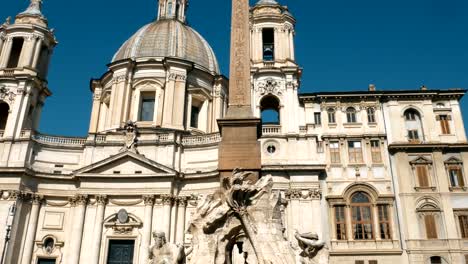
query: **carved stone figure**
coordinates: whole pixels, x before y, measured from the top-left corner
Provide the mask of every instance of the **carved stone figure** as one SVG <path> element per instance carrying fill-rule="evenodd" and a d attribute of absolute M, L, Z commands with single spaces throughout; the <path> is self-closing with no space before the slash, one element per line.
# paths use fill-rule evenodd
<path fill-rule="evenodd" d="M 124 127 L 125 139 L 125 145 L 121 150 L 121 152 L 129 150 L 138 153 L 136 147 L 138 140 L 137 138 L 138 134 L 138 128 L 135 122 L 131 121 L 127 121 Z"/>
<path fill-rule="evenodd" d="M 153 236 L 155 243 L 149 250 L 149 260 L 148 264 L 186 264 L 185 260 L 186 256 L 185 251 L 183 246 L 175 245 L 176 244 L 167 243 L 166 236 L 164 232 L 153 232 Z"/>
<path fill-rule="evenodd" d="M 302 249 L 301 256 L 303 257 L 312 258 L 316 256 L 319 250 L 323 248 L 325 244 L 324 242 L 319 240 L 318 235 L 314 233 L 305 233 L 301 234 L 296 230 L 294 235 L 298 242 L 299 247 Z"/>

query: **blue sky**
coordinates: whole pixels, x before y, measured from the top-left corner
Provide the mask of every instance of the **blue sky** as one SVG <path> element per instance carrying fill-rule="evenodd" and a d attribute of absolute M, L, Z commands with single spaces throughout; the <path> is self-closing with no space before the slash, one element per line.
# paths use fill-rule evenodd
<path fill-rule="evenodd" d="M 281 4 L 288 6 L 297 20 L 296 55 L 298 62 L 304 69 L 301 92 L 364 90 L 373 82 L 380 89 L 417 89 L 423 84 L 430 88 L 468 88 L 468 0 L 394 0 L 390 1 L 360 0 L 280 0 Z M 61 1 L 44 0 L 44 11 L 51 27 L 55 28 L 59 44 L 54 52 L 49 77 L 49 85 L 54 95 L 47 99 L 42 117 L 40 130 L 46 133 L 64 135 L 87 135 L 91 106 L 91 94 L 89 88 L 89 79 L 101 76 L 106 70 L 106 65 L 123 42 L 141 27 L 155 18 L 157 5 L 155 0 L 99 0 Z M 223 74 L 228 75 L 230 0 L 191 0 L 188 17 L 190 25 L 202 34 L 212 46 L 219 60 Z M 4 0 L 1 5 L 0 19 L 15 15 L 27 7 L 29 0 Z M 461 104 L 468 118 L 468 104 L 465 98 Z"/>

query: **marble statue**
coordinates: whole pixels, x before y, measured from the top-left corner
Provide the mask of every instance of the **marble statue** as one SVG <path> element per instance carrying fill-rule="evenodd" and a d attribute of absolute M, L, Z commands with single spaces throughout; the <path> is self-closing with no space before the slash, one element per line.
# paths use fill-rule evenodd
<path fill-rule="evenodd" d="M 185 251 L 183 246 L 167 243 L 166 236 L 164 232 L 153 232 L 153 236 L 155 244 L 149 249 L 149 260 L 148 264 L 185 264 L 185 257 L 186 259 Z"/>

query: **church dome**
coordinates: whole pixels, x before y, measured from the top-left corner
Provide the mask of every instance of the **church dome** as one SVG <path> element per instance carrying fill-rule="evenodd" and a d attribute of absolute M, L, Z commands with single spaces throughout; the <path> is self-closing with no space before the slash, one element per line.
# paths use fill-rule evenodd
<path fill-rule="evenodd" d="M 170 57 L 183 59 L 194 63 L 205 68 L 214 73 L 219 74 L 219 66 L 215 55 L 211 47 L 205 39 L 196 31 L 186 24 L 176 19 L 157 19 L 159 20 L 146 25 L 139 30 L 129 39 L 125 42 L 114 56 L 112 62 L 124 59 L 131 59 L 151 57 Z"/>

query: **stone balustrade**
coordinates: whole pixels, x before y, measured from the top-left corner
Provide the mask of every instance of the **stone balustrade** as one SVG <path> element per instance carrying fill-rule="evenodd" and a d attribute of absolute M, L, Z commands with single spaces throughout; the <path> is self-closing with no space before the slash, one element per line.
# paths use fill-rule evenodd
<path fill-rule="evenodd" d="M 185 146 L 194 146 L 199 145 L 216 144 L 220 142 L 221 142 L 221 135 L 218 133 L 214 133 L 212 134 L 197 136 L 192 136 L 184 137 L 182 140 L 182 144 Z"/>
<path fill-rule="evenodd" d="M 32 139 L 39 143 L 55 145 L 60 145 L 60 146 L 64 145 L 69 146 L 83 146 L 86 142 L 86 138 L 71 137 L 67 137 L 53 136 L 41 134 L 35 134 Z"/>
<path fill-rule="evenodd" d="M 281 126 L 279 125 L 263 125 L 262 130 L 262 134 L 265 135 L 277 135 L 281 134 Z"/>

